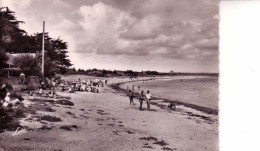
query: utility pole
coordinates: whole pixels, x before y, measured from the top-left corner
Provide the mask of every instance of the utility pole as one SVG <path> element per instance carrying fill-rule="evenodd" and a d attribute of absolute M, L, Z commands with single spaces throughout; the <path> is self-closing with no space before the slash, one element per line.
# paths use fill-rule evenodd
<path fill-rule="evenodd" d="M 45 21 L 43 21 L 43 31 L 42 44 L 42 79 L 44 82 L 44 41 L 45 27 Z"/>
<path fill-rule="evenodd" d="M 5 26 L 4 18 L 4 14 L 5 12 L 1 10 L 7 7 L 0 7 L 0 11 L 2 15 L 1 17 L 0 15 L 0 28 L 1 26 L 0 31 L 0 50 L 4 49 L 3 44 L 4 43 L 3 40 L 2 41 L 4 35 L 3 34 Z"/>

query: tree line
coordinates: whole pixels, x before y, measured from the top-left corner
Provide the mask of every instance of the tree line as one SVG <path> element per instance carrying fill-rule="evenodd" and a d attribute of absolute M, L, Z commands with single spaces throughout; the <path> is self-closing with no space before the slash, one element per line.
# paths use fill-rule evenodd
<path fill-rule="evenodd" d="M 77 74 L 88 75 L 102 77 L 107 77 L 124 76 L 135 77 L 142 76 L 157 75 L 161 75 L 163 74 L 156 71 L 144 71 L 140 72 L 131 70 L 122 71 L 118 70 L 110 70 L 100 69 L 92 68 L 94 69 L 89 69 L 83 70 L 85 69 L 80 69 L 80 68 L 76 70 L 75 68 L 69 68 L 66 74 Z"/>
<path fill-rule="evenodd" d="M 41 73 L 41 63 L 42 55 L 41 57 L 42 43 L 42 39 L 43 33 L 35 33 L 30 35 L 24 30 L 19 27 L 20 24 L 24 24 L 26 22 L 17 20 L 15 16 L 15 12 L 11 10 L 7 7 L 1 7 L 0 10 L 0 70 L 9 66 L 5 63 L 8 59 L 7 53 L 36 53 L 38 57 L 23 56 L 15 58 L 13 62 L 15 66 L 20 68 L 25 74 L 39 76 Z M 50 77 L 56 73 L 60 73 L 62 74 L 67 72 L 68 68 L 72 66 L 71 62 L 68 58 L 68 43 L 63 41 L 60 37 L 56 38 L 49 37 L 49 33 L 44 33 L 45 39 L 45 58 L 44 56 L 45 62 L 45 76 Z"/>

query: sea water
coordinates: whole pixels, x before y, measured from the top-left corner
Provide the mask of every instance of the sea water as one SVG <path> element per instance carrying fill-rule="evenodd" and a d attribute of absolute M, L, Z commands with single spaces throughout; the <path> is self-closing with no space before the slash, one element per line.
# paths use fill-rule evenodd
<path fill-rule="evenodd" d="M 128 85 L 129 89 L 132 89 L 132 85 L 134 85 L 134 87 L 135 91 L 139 91 L 144 90 L 145 92 L 149 89 L 152 95 L 152 96 L 178 101 L 184 102 L 186 103 L 193 104 L 209 108 L 218 109 L 218 77 L 194 76 L 190 77 L 184 76 L 183 77 L 180 76 L 176 77 L 170 77 L 162 79 L 159 79 L 144 81 L 133 82 L 127 83 L 121 86 L 122 88 L 126 89 Z M 140 90 L 138 90 L 138 86 L 140 86 Z"/>

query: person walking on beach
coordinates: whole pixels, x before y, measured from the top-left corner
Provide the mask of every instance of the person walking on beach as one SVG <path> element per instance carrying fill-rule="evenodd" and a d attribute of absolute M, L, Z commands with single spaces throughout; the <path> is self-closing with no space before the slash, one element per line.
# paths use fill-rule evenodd
<path fill-rule="evenodd" d="M 23 84 L 25 83 L 25 74 L 23 73 L 20 74 L 20 78 L 21 80 L 20 79 L 22 85 Z"/>
<path fill-rule="evenodd" d="M 134 91 L 134 85 L 132 85 L 132 91 Z"/>
<path fill-rule="evenodd" d="M 143 102 L 145 99 L 144 91 L 142 89 L 139 100 L 140 104 L 139 110 L 142 110 L 142 106 Z"/>
<path fill-rule="evenodd" d="M 134 105 L 133 99 L 134 97 L 134 92 L 130 90 L 129 89 L 129 93 L 130 105 L 133 104 Z"/>
<path fill-rule="evenodd" d="M 149 90 L 147 90 L 146 96 L 147 106 L 147 110 L 150 110 L 151 96 L 151 94 Z"/>

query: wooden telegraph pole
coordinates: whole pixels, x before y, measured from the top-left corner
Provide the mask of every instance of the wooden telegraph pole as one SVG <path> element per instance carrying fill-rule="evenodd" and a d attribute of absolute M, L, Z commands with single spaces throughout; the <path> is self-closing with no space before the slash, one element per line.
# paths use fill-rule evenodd
<path fill-rule="evenodd" d="M 43 31 L 42 44 L 42 79 L 44 82 L 44 41 L 45 27 L 45 21 L 43 21 Z"/>

